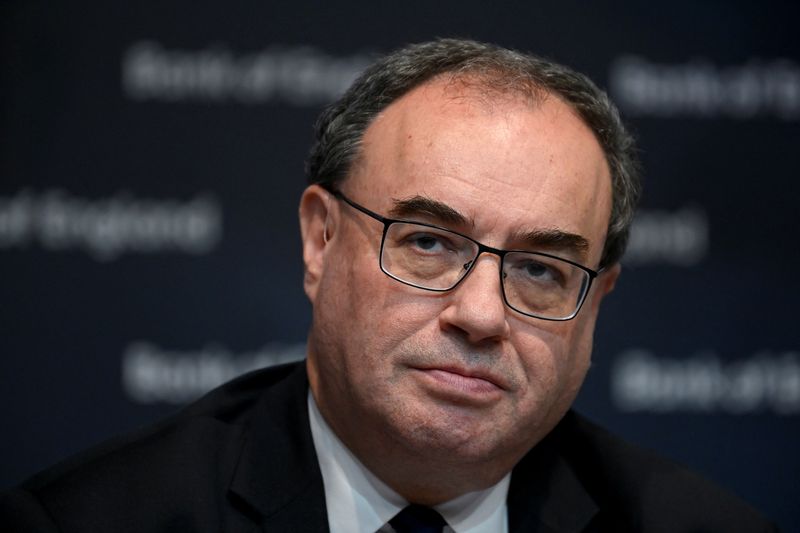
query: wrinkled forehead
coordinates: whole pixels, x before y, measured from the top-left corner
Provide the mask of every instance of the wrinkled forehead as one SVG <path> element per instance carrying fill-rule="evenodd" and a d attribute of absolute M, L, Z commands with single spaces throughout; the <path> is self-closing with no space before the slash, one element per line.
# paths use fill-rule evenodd
<path fill-rule="evenodd" d="M 369 201 L 369 207 L 387 212 L 398 201 L 418 196 L 444 203 L 474 222 L 478 231 L 500 239 L 499 232 L 511 233 L 521 226 L 532 229 L 558 228 L 570 233 L 584 235 L 592 243 L 604 240 L 610 214 L 611 194 L 610 176 L 604 154 L 593 133 L 569 106 L 557 98 L 548 96 L 534 101 L 524 95 L 486 92 L 482 86 L 453 84 L 452 80 L 444 79 L 420 86 L 386 108 L 367 129 L 363 139 L 361 157 L 344 186 L 361 201 Z"/>
<path fill-rule="evenodd" d="M 442 73 L 413 88 L 392 102 L 372 119 L 358 145 L 358 150 L 347 177 L 357 172 L 364 161 L 364 152 L 372 140 L 368 134 L 376 123 L 401 109 L 410 116 L 410 121 L 418 121 L 426 116 L 425 112 L 416 113 L 420 100 L 430 103 L 435 102 L 432 107 L 444 111 L 448 107 L 457 108 L 457 113 L 512 114 L 523 108 L 533 112 L 546 103 L 555 101 L 563 104 L 560 109 L 582 123 L 596 137 L 594 132 L 574 106 L 559 94 L 528 78 L 522 78 L 506 71 L 490 70 Z"/>

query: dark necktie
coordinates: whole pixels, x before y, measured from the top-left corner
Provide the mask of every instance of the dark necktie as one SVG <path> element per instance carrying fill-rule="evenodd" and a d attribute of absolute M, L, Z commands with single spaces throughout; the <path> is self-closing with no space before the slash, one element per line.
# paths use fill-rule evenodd
<path fill-rule="evenodd" d="M 415 504 L 411 504 L 405 508 L 391 519 L 389 523 L 397 533 L 442 533 L 444 527 L 446 522 L 440 514 L 431 508 Z"/>

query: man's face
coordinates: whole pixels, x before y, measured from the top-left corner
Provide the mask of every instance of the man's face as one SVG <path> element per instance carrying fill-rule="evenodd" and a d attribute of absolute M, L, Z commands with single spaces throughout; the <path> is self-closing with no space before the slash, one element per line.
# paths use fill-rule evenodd
<path fill-rule="evenodd" d="M 524 316 L 506 307 L 502 298 L 498 256 L 482 254 L 470 275 L 449 293 L 434 293 L 407 286 L 388 277 L 378 268 L 382 224 L 313 186 L 306 191 L 301 205 L 307 292 L 314 306 L 314 321 L 309 341 L 308 367 L 312 391 L 323 415 L 339 436 L 371 469 L 391 455 L 420 457 L 449 464 L 482 466 L 488 478 L 500 478 L 557 423 L 574 399 L 589 366 L 593 331 L 600 299 L 612 288 L 618 269 L 601 273 L 576 319 L 558 323 Z M 553 96 L 535 104 L 516 96 L 489 93 L 435 81 L 419 87 L 388 107 L 369 127 L 363 139 L 362 157 L 340 188 L 348 198 L 384 216 L 420 221 L 447 227 L 495 248 L 545 251 L 597 269 L 611 209 L 611 181 L 603 153 L 595 137 L 569 107 Z M 586 250 L 555 246 L 542 249 L 532 245 L 528 236 L 543 229 L 581 236 L 589 243 Z M 455 223 L 438 208 L 419 211 L 413 199 L 424 198 L 458 212 L 467 222 Z"/>

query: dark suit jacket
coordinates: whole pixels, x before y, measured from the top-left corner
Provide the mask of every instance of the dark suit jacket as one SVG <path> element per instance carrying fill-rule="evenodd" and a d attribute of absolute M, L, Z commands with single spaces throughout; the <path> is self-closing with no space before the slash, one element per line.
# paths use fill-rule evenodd
<path fill-rule="evenodd" d="M 328 529 L 323 485 L 309 426 L 306 400 L 308 387 L 304 365 L 294 364 L 254 372 L 220 387 L 175 416 L 143 431 L 110 442 L 47 470 L 0 497 L 0 531 L 85 533 L 166 532 L 320 532 Z M 595 531 L 624 532 L 749 532 L 774 530 L 753 509 L 722 490 L 686 470 L 629 445 L 573 413 L 568 413 L 554 431 L 524 458 L 513 471 L 508 501 L 510 531 L 562 532 Z"/>

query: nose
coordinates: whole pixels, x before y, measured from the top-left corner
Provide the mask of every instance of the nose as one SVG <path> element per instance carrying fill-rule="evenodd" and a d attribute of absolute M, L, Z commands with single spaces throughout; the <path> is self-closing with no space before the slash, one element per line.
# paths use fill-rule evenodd
<path fill-rule="evenodd" d="M 439 316 L 440 327 L 445 330 L 456 331 L 464 335 L 469 342 L 475 344 L 487 341 L 497 341 L 507 338 L 510 332 L 510 327 L 507 320 L 507 309 L 503 300 L 499 269 L 500 269 L 500 258 L 489 254 L 483 254 L 478 257 L 472 270 L 467 276 L 448 296 L 448 304 Z"/>

